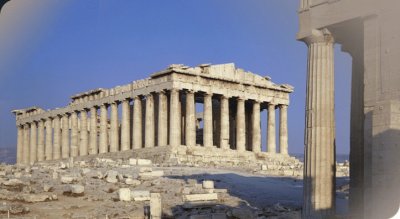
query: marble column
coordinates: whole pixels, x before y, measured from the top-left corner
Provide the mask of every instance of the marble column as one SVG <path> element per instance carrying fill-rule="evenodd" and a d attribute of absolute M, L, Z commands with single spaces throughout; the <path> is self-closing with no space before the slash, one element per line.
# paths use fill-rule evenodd
<path fill-rule="evenodd" d="M 61 154 L 62 158 L 68 158 L 70 153 L 69 142 L 70 138 L 69 137 L 69 123 L 68 114 L 64 114 L 62 117 L 61 123 L 62 127 L 61 144 Z"/>
<path fill-rule="evenodd" d="M 288 133 L 287 114 L 287 110 L 288 106 L 286 105 L 281 105 L 279 106 L 280 110 L 280 123 L 279 128 L 280 126 L 279 135 L 280 141 L 279 139 L 280 145 L 280 153 L 286 155 L 288 154 Z"/>
<path fill-rule="evenodd" d="M 268 122 L 267 127 L 268 125 L 267 134 L 267 152 L 272 153 L 276 153 L 276 129 L 275 125 L 276 121 L 275 110 L 275 104 L 269 103 L 268 104 Z"/>
<path fill-rule="evenodd" d="M 37 161 L 43 161 L 45 158 L 45 140 L 44 121 L 42 120 L 41 119 L 38 123 L 38 129 L 37 152 Z"/>
<path fill-rule="evenodd" d="M 145 119 L 145 148 L 151 148 L 155 146 L 155 131 L 154 104 L 154 100 L 153 93 L 152 95 L 151 93 L 146 96 L 146 100 Z"/>
<path fill-rule="evenodd" d="M 220 111 L 221 109 L 220 118 L 220 124 L 221 129 L 220 140 L 220 148 L 223 149 L 229 149 L 229 132 L 230 128 L 229 119 L 229 98 L 225 96 L 222 96 L 221 99 L 221 106 Z"/>
<path fill-rule="evenodd" d="M 185 126 L 186 124 L 186 129 L 185 134 L 186 134 L 185 138 L 186 142 L 186 146 L 196 146 L 196 121 L 195 96 L 194 91 L 191 90 L 186 93 L 186 121 Z"/>
<path fill-rule="evenodd" d="M 79 151 L 78 140 L 79 136 L 78 135 L 78 117 L 76 112 L 72 112 L 71 115 L 70 120 L 71 118 L 71 134 L 70 141 L 71 139 L 70 149 L 71 157 L 75 157 L 79 155 Z"/>
<path fill-rule="evenodd" d="M 98 138 L 97 140 L 98 133 L 98 129 L 97 110 L 97 106 L 96 108 L 95 106 L 90 108 L 90 139 L 89 154 L 98 154 Z"/>
<path fill-rule="evenodd" d="M 119 103 L 115 102 L 111 104 L 111 113 L 110 124 L 111 128 L 110 133 L 110 152 L 117 152 L 119 149 L 119 134 L 118 115 L 118 104 Z"/>
<path fill-rule="evenodd" d="M 126 99 L 122 101 L 121 105 L 122 109 L 121 120 L 121 151 L 125 151 L 130 149 L 130 100 Z"/>
<path fill-rule="evenodd" d="M 23 163 L 25 164 L 29 164 L 30 162 L 30 126 L 29 124 L 25 124 L 24 127 L 24 132 L 23 149 Z"/>
<path fill-rule="evenodd" d="M 236 123 L 236 147 L 237 151 L 242 152 L 246 151 L 245 150 L 245 103 L 244 99 L 239 97 L 237 100 L 237 104 Z"/>
<path fill-rule="evenodd" d="M 108 106 L 104 104 L 100 106 L 100 127 L 99 146 L 99 153 L 107 153 L 108 151 L 108 120 L 107 118 L 108 114 L 107 110 Z"/>
<path fill-rule="evenodd" d="M 61 155 L 61 131 L 60 116 L 57 116 L 53 118 L 53 123 L 54 128 L 53 137 L 53 159 L 60 159 Z"/>
<path fill-rule="evenodd" d="M 133 149 L 138 149 L 142 148 L 142 101 L 140 96 L 136 96 L 135 98 L 134 96 L 133 115 Z"/>
<path fill-rule="evenodd" d="M 166 146 L 168 143 L 168 102 L 167 97 L 165 91 L 161 91 L 159 94 L 159 105 L 158 110 L 159 108 L 158 117 L 158 146 Z"/>
<path fill-rule="evenodd" d="M 204 96 L 204 112 L 203 125 L 204 123 L 203 132 L 203 141 L 204 147 L 212 147 L 213 145 L 213 136 L 212 109 L 212 94 L 208 93 L 207 92 Z"/>
<path fill-rule="evenodd" d="M 253 106 L 251 118 L 252 130 L 252 151 L 256 153 L 261 152 L 261 125 L 260 120 L 261 122 L 260 115 L 260 102 L 256 101 L 254 101 Z"/>
<path fill-rule="evenodd" d="M 32 122 L 30 125 L 30 132 L 31 130 L 30 137 L 30 160 L 30 164 L 32 164 L 36 162 L 37 160 L 37 126 L 36 122 Z"/>
<path fill-rule="evenodd" d="M 180 145 L 180 138 L 181 140 L 180 133 L 181 133 L 180 128 L 180 115 L 179 111 L 180 106 L 179 95 L 179 90 L 173 89 L 172 88 L 170 95 L 170 126 L 169 135 L 170 133 L 169 140 L 169 145 L 173 146 L 177 146 Z"/>
<path fill-rule="evenodd" d="M 304 40 L 308 46 L 308 63 L 306 107 L 305 152 L 304 185 L 304 190 L 303 209 L 302 214 L 303 218 L 326 218 L 333 217 L 335 213 L 335 136 L 334 109 L 334 56 L 333 51 L 334 39 L 327 29 L 321 30 L 313 30 L 311 35 Z"/>
<path fill-rule="evenodd" d="M 23 126 L 19 126 L 21 125 L 17 126 L 17 158 L 16 163 L 19 164 L 23 163 L 23 149 L 24 135 L 24 131 Z"/>
<path fill-rule="evenodd" d="M 45 143 L 45 160 L 52 160 L 53 158 L 53 145 L 52 138 L 53 132 L 52 123 L 52 119 L 50 118 L 46 118 L 45 123 L 46 136 Z"/>
<path fill-rule="evenodd" d="M 85 109 L 80 111 L 80 129 L 79 154 L 80 156 L 84 156 L 88 155 L 88 125 L 87 114 L 87 110 Z"/>

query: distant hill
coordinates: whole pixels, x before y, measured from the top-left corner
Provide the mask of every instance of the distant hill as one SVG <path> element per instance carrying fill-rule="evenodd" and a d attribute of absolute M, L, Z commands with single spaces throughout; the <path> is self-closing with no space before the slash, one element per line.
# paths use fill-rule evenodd
<path fill-rule="evenodd" d="M 0 163 L 15 164 L 16 160 L 16 152 L 15 148 L 0 148 Z"/>

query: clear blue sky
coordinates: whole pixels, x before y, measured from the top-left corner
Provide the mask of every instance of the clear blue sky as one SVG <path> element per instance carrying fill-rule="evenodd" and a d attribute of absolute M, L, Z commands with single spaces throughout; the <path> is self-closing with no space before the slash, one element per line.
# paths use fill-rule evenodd
<path fill-rule="evenodd" d="M 202 63 L 220 63 L 235 62 L 238 67 L 263 75 L 269 75 L 275 83 L 288 83 L 295 87 L 289 108 L 289 152 L 302 154 L 304 146 L 304 116 L 307 48 L 304 43 L 296 41 L 298 26 L 297 12 L 299 0 L 148 0 L 119 0 L 115 1 L 97 0 L 13 0 L 4 7 L 0 19 L 0 147 L 16 147 L 16 133 L 15 120 L 10 111 L 16 108 L 22 108 L 35 105 L 47 109 L 68 105 L 70 95 L 99 87 L 109 88 L 147 77 L 150 73 L 163 69 L 173 63 L 182 63 L 192 67 Z M 351 58 L 336 47 L 336 89 L 337 153 L 349 153 L 349 131 Z"/>

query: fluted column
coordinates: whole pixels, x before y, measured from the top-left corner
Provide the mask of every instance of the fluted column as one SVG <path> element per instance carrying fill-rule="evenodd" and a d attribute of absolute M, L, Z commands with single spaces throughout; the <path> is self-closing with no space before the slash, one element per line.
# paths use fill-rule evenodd
<path fill-rule="evenodd" d="M 159 94 L 159 98 L 158 111 L 159 109 L 158 116 L 158 146 L 166 146 L 168 143 L 168 106 L 167 97 L 165 91 L 161 91 Z"/>
<path fill-rule="evenodd" d="M 52 123 L 52 119 L 50 118 L 46 118 L 45 123 L 46 136 L 45 139 L 45 160 L 52 160 L 53 158 L 53 151 L 52 136 L 53 132 Z"/>
<path fill-rule="evenodd" d="M 221 129 L 220 140 L 220 145 L 221 149 L 229 149 L 229 126 L 230 128 L 229 121 L 229 98 L 225 96 L 222 96 L 221 99 L 221 106 L 220 110 L 221 110 L 220 116 L 220 120 L 221 126 L 220 124 Z"/>
<path fill-rule="evenodd" d="M 38 135 L 37 152 L 37 161 L 43 161 L 45 158 L 45 143 L 44 126 L 44 121 L 42 120 L 41 119 L 38 123 Z"/>
<path fill-rule="evenodd" d="M 279 134 L 280 140 L 279 139 L 280 144 L 280 153 L 283 154 L 287 155 L 288 153 L 288 133 L 287 114 L 287 110 L 288 106 L 286 105 L 281 105 L 279 106 L 280 110 L 280 126 L 279 124 L 280 130 Z"/>
<path fill-rule="evenodd" d="M 53 159 L 60 159 L 61 155 L 61 129 L 60 118 L 61 117 L 57 116 L 53 118 L 53 124 L 54 128 L 53 137 Z"/>
<path fill-rule="evenodd" d="M 108 151 L 108 130 L 107 111 L 107 105 L 104 104 L 100 106 L 100 128 L 99 147 L 99 153 L 107 153 Z"/>
<path fill-rule="evenodd" d="M 61 124 L 62 122 L 62 128 L 61 145 L 61 152 L 62 158 L 68 158 L 70 153 L 69 142 L 69 123 L 68 114 L 64 114 L 62 117 Z"/>
<path fill-rule="evenodd" d="M 31 130 L 30 137 L 30 164 L 32 164 L 36 162 L 37 160 L 37 126 L 36 122 L 32 122 L 30 126 L 30 132 Z"/>
<path fill-rule="evenodd" d="M 243 98 L 238 98 L 237 101 L 237 105 L 236 124 L 236 147 L 237 151 L 241 152 L 245 151 L 245 102 Z"/>
<path fill-rule="evenodd" d="M 129 102 L 131 102 L 127 99 L 126 99 L 122 101 L 121 105 L 122 109 L 121 122 L 121 151 L 125 151 L 130 149 L 130 106 Z"/>
<path fill-rule="evenodd" d="M 75 157 L 79 155 L 78 147 L 79 149 L 78 142 L 78 137 L 79 139 L 78 132 L 78 117 L 76 112 L 72 112 L 71 115 L 71 139 L 70 137 L 71 143 L 71 147 L 70 149 L 71 157 Z"/>
<path fill-rule="evenodd" d="M 253 109 L 251 119 L 253 120 L 251 121 L 252 127 L 252 151 L 256 153 L 261 151 L 261 132 L 260 113 L 260 102 L 256 101 L 253 104 Z"/>
<path fill-rule="evenodd" d="M 24 131 L 23 126 L 17 126 L 17 157 L 16 162 L 17 164 L 21 164 L 23 160 L 23 145 Z"/>
<path fill-rule="evenodd" d="M 90 108 L 90 139 L 89 154 L 98 154 L 98 138 L 97 140 L 98 133 L 97 109 L 97 107 L 94 107 Z"/>
<path fill-rule="evenodd" d="M 212 113 L 212 94 L 206 93 L 204 96 L 204 112 L 203 125 L 204 123 L 203 132 L 203 141 L 204 147 L 212 147 L 213 145 L 213 132 Z"/>
<path fill-rule="evenodd" d="M 329 31 L 325 29 L 321 31 L 317 30 L 313 30 L 312 35 L 303 40 L 308 44 L 308 64 L 307 87 L 306 115 L 305 154 L 304 183 L 304 192 L 303 209 L 302 214 L 303 218 L 328 218 L 335 214 L 335 134 L 334 111 L 334 69 L 333 38 Z"/>
<path fill-rule="evenodd" d="M 110 152 L 114 152 L 118 151 L 119 147 L 119 136 L 118 117 L 118 104 L 119 103 L 115 102 L 111 104 L 111 119 L 110 123 L 111 127 L 110 134 Z"/>
<path fill-rule="evenodd" d="M 145 147 L 147 148 L 151 148 L 155 146 L 155 129 L 154 106 L 154 99 L 153 94 L 149 94 L 146 96 L 146 100 L 145 121 Z"/>
<path fill-rule="evenodd" d="M 138 149 L 142 148 L 142 101 L 140 96 L 136 96 L 135 98 L 134 96 L 133 117 L 133 149 Z"/>
<path fill-rule="evenodd" d="M 30 160 L 30 126 L 29 124 L 25 124 L 23 128 L 24 128 L 23 146 L 23 163 L 25 164 L 29 164 Z"/>
<path fill-rule="evenodd" d="M 180 112 L 179 108 L 182 106 L 180 106 L 179 95 L 179 91 L 175 89 L 172 89 L 170 95 L 170 127 L 169 134 L 170 132 L 169 140 L 169 144 L 172 146 L 176 146 L 180 145 L 180 141 L 181 137 L 180 138 L 181 128 L 180 130 L 181 125 L 180 120 L 181 122 L 180 115 L 179 111 Z"/>
<path fill-rule="evenodd" d="M 80 142 L 79 150 L 79 154 L 80 156 L 84 156 L 88 154 L 88 126 L 87 113 L 86 109 L 85 109 L 80 112 L 80 139 L 79 144 Z"/>
<path fill-rule="evenodd" d="M 276 121 L 275 110 L 275 104 L 269 103 L 268 106 L 268 119 L 267 142 L 267 151 L 270 153 L 276 153 L 276 129 L 275 125 Z"/>
<path fill-rule="evenodd" d="M 185 141 L 186 139 L 186 146 L 195 146 L 196 144 L 196 118 L 195 100 L 195 96 L 194 91 L 188 91 L 186 94 L 186 121 L 185 125 L 186 130 L 185 132 L 186 136 Z"/>

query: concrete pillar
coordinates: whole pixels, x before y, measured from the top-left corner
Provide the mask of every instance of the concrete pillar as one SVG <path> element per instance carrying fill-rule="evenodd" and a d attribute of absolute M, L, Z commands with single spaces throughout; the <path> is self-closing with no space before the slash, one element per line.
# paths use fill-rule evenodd
<path fill-rule="evenodd" d="M 111 128 L 110 133 L 110 152 L 117 152 L 119 149 L 119 134 L 118 115 L 118 104 L 119 103 L 115 102 L 111 104 L 111 113 L 110 124 Z"/>
<path fill-rule="evenodd" d="M 229 132 L 230 128 L 229 121 L 229 98 L 225 96 L 222 96 L 221 99 L 221 106 L 220 111 L 221 109 L 220 117 L 221 121 L 220 119 L 221 126 L 220 124 L 221 129 L 220 140 L 220 148 L 223 149 L 229 149 Z"/>
<path fill-rule="evenodd" d="M 280 110 L 280 126 L 279 124 L 280 129 L 279 133 L 280 141 L 279 139 L 280 145 L 280 153 L 286 155 L 288 154 L 288 127 L 287 114 L 287 110 L 288 106 L 286 105 L 281 105 L 279 106 Z"/>
<path fill-rule="evenodd" d="M 146 96 L 146 101 L 145 120 L 145 148 L 151 148 L 155 146 L 155 118 L 154 111 L 154 100 L 153 93 L 152 95 L 151 93 Z"/>
<path fill-rule="evenodd" d="M 72 112 L 70 117 L 71 121 L 71 134 L 70 141 L 71 139 L 70 149 L 71 157 L 75 157 L 79 155 L 79 148 L 78 143 L 79 139 L 78 132 L 78 117 L 76 111 Z"/>
<path fill-rule="evenodd" d="M 79 154 L 80 156 L 84 156 L 88 155 L 88 125 L 87 114 L 87 110 L 85 109 L 80 112 L 80 139 L 79 144 L 80 142 L 79 149 Z"/>
<path fill-rule="evenodd" d="M 141 97 L 137 96 L 135 97 L 134 98 L 133 120 L 133 149 L 138 149 L 142 148 L 142 102 Z"/>
<path fill-rule="evenodd" d="M 182 106 L 180 106 L 179 95 L 179 91 L 175 89 L 172 89 L 170 95 L 170 127 L 169 134 L 170 132 L 169 140 L 169 144 L 172 146 L 176 146 L 180 145 L 180 138 L 181 140 L 180 133 L 181 135 L 180 126 L 180 112 L 179 108 Z"/>
<path fill-rule="evenodd" d="M 41 119 L 38 123 L 38 129 L 37 152 L 37 161 L 43 161 L 45 158 L 45 144 L 44 121 L 42 120 Z"/>
<path fill-rule="evenodd" d="M 62 158 L 68 158 L 70 154 L 69 139 L 69 123 L 68 114 L 64 114 L 62 117 L 61 123 L 62 127 L 61 142 L 61 154 Z"/>
<path fill-rule="evenodd" d="M 130 106 L 129 102 L 131 102 L 127 99 L 126 99 L 121 102 L 122 108 L 121 123 L 121 151 L 125 151 L 130 149 Z"/>
<path fill-rule="evenodd" d="M 53 158 L 53 144 L 52 139 L 53 131 L 52 124 L 52 120 L 51 118 L 47 118 L 45 122 L 46 137 L 45 144 L 45 160 L 52 160 Z"/>
<path fill-rule="evenodd" d="M 267 152 L 272 153 L 276 153 L 276 129 L 275 125 L 276 121 L 275 110 L 275 104 L 269 103 L 268 106 L 268 122 L 267 127 L 268 125 L 267 134 Z"/>
<path fill-rule="evenodd" d="M 24 131 L 23 126 L 17 126 L 17 156 L 16 163 L 19 164 L 23 163 L 23 153 L 24 135 Z"/>
<path fill-rule="evenodd" d="M 195 96 L 194 91 L 188 91 L 186 94 L 186 121 L 185 126 L 186 124 L 186 129 L 185 134 L 186 134 L 185 138 L 186 142 L 186 146 L 196 146 L 196 121 Z"/>
<path fill-rule="evenodd" d="M 237 151 L 241 152 L 245 151 L 245 103 L 244 99 L 239 97 L 237 100 L 237 105 L 236 124 L 236 147 Z"/>
<path fill-rule="evenodd" d="M 168 104 L 167 97 L 165 91 L 161 91 L 159 94 L 159 105 L 158 110 L 159 108 L 158 117 L 158 146 L 166 146 L 168 143 Z"/>
<path fill-rule="evenodd" d="M 302 214 L 303 218 L 328 218 L 334 216 L 335 212 L 335 161 L 334 157 L 335 151 L 334 95 L 334 73 L 333 36 L 326 30 L 313 30 L 312 35 L 305 39 L 309 49 L 308 58 L 307 92 L 306 111 L 305 156 L 304 183 L 304 192 L 303 209 Z"/>
<path fill-rule="evenodd" d="M 213 145 L 213 132 L 212 113 L 212 94 L 206 93 L 204 96 L 204 115 L 203 122 L 204 126 L 203 131 L 203 141 L 204 147 L 212 147 Z"/>
<path fill-rule="evenodd" d="M 30 130 L 30 126 L 29 124 L 25 124 L 24 127 L 24 132 L 23 149 L 23 163 L 25 164 L 29 164 L 30 162 Z"/>
<path fill-rule="evenodd" d="M 251 114 L 252 134 L 252 151 L 256 153 L 261 152 L 261 125 L 260 120 L 261 122 L 260 115 L 260 102 L 256 101 L 253 103 L 252 116 Z"/>
<path fill-rule="evenodd" d="M 108 106 L 104 104 L 100 106 L 100 127 L 99 146 L 99 153 L 107 153 L 108 151 L 108 122 L 107 118 L 108 114 L 107 110 Z"/>
<path fill-rule="evenodd" d="M 61 117 L 57 116 L 53 118 L 53 124 L 54 128 L 53 137 L 53 159 L 60 159 L 61 155 L 61 129 L 60 118 Z"/>
<path fill-rule="evenodd" d="M 90 108 L 90 139 L 89 154 L 98 154 L 98 142 L 97 137 L 98 133 L 97 109 L 97 107 L 94 107 Z"/>
<path fill-rule="evenodd" d="M 37 126 L 36 122 L 32 122 L 30 125 L 30 132 L 31 130 L 30 137 L 30 158 L 29 160 L 31 165 L 37 161 Z"/>

